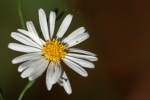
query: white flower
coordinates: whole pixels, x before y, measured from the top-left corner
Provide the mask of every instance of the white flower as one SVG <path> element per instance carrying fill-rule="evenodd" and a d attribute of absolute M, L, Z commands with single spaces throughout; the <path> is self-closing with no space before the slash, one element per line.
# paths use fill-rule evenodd
<path fill-rule="evenodd" d="M 20 42 L 22 44 L 16 43 L 9 43 L 8 48 L 12 49 L 13 50 L 26 53 L 26 54 L 20 56 L 13 59 L 12 62 L 14 64 L 23 63 L 19 66 L 18 71 L 23 73 L 21 73 L 21 78 L 27 78 L 30 80 L 34 80 L 40 76 L 46 71 L 46 85 L 49 91 L 50 89 L 51 91 L 52 86 L 57 83 L 64 88 L 67 93 L 71 95 L 72 91 L 69 80 L 66 74 L 61 65 L 61 61 L 62 61 L 69 67 L 77 73 L 81 75 L 82 76 L 87 77 L 88 75 L 87 71 L 83 68 L 93 68 L 95 67 L 93 63 L 90 62 L 95 61 L 97 61 L 97 58 L 95 54 L 88 51 L 83 50 L 76 48 L 71 48 L 74 46 L 80 43 L 89 38 L 89 34 L 86 32 L 84 27 L 81 27 L 77 29 L 71 33 L 67 37 L 63 37 L 69 27 L 70 24 L 72 20 L 72 15 L 68 14 L 64 19 L 58 30 L 58 31 L 55 35 L 54 28 L 55 30 L 56 13 L 52 11 L 50 13 L 49 18 L 49 22 L 47 22 L 46 14 L 45 13 L 43 9 L 39 9 L 39 21 L 41 29 L 44 39 L 40 38 L 32 22 L 30 21 L 26 22 L 27 30 L 22 29 L 18 29 L 18 32 L 13 32 L 11 33 L 11 37 Z"/>

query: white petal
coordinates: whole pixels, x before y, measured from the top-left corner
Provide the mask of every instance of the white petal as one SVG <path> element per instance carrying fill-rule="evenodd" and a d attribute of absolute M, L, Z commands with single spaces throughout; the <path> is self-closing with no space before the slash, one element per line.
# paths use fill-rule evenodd
<path fill-rule="evenodd" d="M 11 35 L 11 37 L 20 42 L 27 45 L 39 48 L 41 48 L 38 44 L 34 42 L 29 38 L 21 34 L 16 32 L 12 32 Z"/>
<path fill-rule="evenodd" d="M 42 59 L 38 60 L 31 64 L 29 68 L 28 66 L 27 70 L 26 68 L 24 72 L 22 72 L 21 77 L 24 78 L 29 77 L 34 74 L 38 72 L 40 73 L 41 70 L 39 70 L 44 64 L 45 66 L 45 62 L 46 60 L 45 59 Z M 48 63 L 47 62 L 47 64 L 48 64 Z"/>
<path fill-rule="evenodd" d="M 19 72 L 22 72 L 21 75 L 22 78 L 26 78 L 26 77 L 29 77 L 33 73 L 34 70 L 36 70 L 36 67 L 41 63 L 41 59 L 35 60 L 34 61 L 31 61 L 31 64 L 29 60 L 27 63 L 26 62 L 21 65 L 20 65 L 18 69 Z M 23 72 L 22 71 L 23 71 Z"/>
<path fill-rule="evenodd" d="M 29 67 L 35 62 L 40 59 L 35 59 L 37 60 L 33 60 L 27 61 L 21 64 L 18 68 L 18 72 L 22 72 L 23 71 Z"/>
<path fill-rule="evenodd" d="M 66 56 L 64 57 L 78 64 L 83 67 L 88 68 L 95 68 L 94 64 L 88 61 L 81 59 L 76 58 L 74 57 Z"/>
<path fill-rule="evenodd" d="M 47 20 L 46 15 L 43 9 L 39 9 L 39 21 L 41 29 L 42 32 L 45 39 L 45 40 L 49 40 L 50 39 L 49 34 Z"/>
<path fill-rule="evenodd" d="M 67 94 L 71 94 L 72 93 L 72 89 L 70 83 L 70 82 L 65 72 L 64 72 L 62 76 L 59 80 L 58 83 L 62 86 L 63 86 Z"/>
<path fill-rule="evenodd" d="M 80 53 L 92 56 L 96 56 L 97 55 L 93 53 L 88 51 L 83 50 L 76 48 L 69 48 L 69 52 Z"/>
<path fill-rule="evenodd" d="M 79 35 L 84 33 L 85 32 L 85 28 L 83 27 L 81 27 L 77 29 L 71 33 L 65 38 L 63 38 L 65 39 L 61 41 L 64 43 L 66 43 L 74 38 Z"/>
<path fill-rule="evenodd" d="M 36 40 L 36 43 L 40 44 L 38 45 L 42 45 L 42 44 L 39 37 L 37 32 L 35 28 L 33 23 L 31 22 L 33 21 L 27 21 L 26 23 L 28 30 L 28 31 L 32 33 L 32 38 L 35 42 Z"/>
<path fill-rule="evenodd" d="M 39 66 L 33 74 L 29 76 L 29 80 L 34 80 L 42 75 L 46 69 L 48 65 L 49 61 L 47 60 L 43 60 L 42 64 L 40 65 Z"/>
<path fill-rule="evenodd" d="M 51 85 L 52 85 L 56 83 L 60 77 L 62 72 L 60 64 L 51 62 L 48 67 L 46 75 L 46 83 L 48 90 L 50 89 L 48 88 L 50 84 Z"/>
<path fill-rule="evenodd" d="M 49 92 L 52 88 L 53 86 L 53 84 L 49 84 L 51 83 L 47 84 L 47 88 Z"/>
<path fill-rule="evenodd" d="M 85 33 L 81 34 L 71 40 L 67 42 L 69 48 L 70 47 L 71 47 L 76 45 L 84 41 L 89 38 L 89 34 L 88 33 Z"/>
<path fill-rule="evenodd" d="M 28 46 L 16 43 L 10 43 L 8 44 L 8 48 L 9 48 L 15 51 L 24 52 L 40 52 L 41 50 L 40 49 Z"/>
<path fill-rule="evenodd" d="M 87 71 L 82 68 L 82 67 L 68 59 L 64 58 L 63 60 L 66 65 L 67 65 L 73 70 L 77 73 L 84 77 L 87 77 L 88 75 Z"/>
<path fill-rule="evenodd" d="M 68 14 L 64 19 L 62 23 L 59 28 L 59 29 L 57 33 L 57 38 L 62 38 L 65 33 L 69 27 L 71 23 L 72 19 L 73 16 L 70 14 Z"/>
<path fill-rule="evenodd" d="M 52 11 L 51 10 L 49 17 L 50 29 L 50 33 L 51 39 L 53 37 L 55 26 L 56 17 L 56 13 Z"/>
<path fill-rule="evenodd" d="M 25 54 L 17 57 L 12 60 L 12 63 L 15 64 L 20 63 L 25 61 L 37 59 L 41 58 L 41 54 L 39 53 L 28 53 L 30 54 Z"/>
<path fill-rule="evenodd" d="M 19 32 L 29 37 L 30 38 L 35 42 L 40 45 L 41 45 L 43 44 L 39 41 L 38 37 L 35 36 L 35 34 L 29 31 L 27 31 L 23 29 L 17 29 L 18 31 Z M 29 28 L 29 25 L 27 25 L 28 27 Z M 30 24 L 29 21 L 28 24 Z M 27 24 L 27 23 L 26 22 L 26 24 Z M 28 30 L 29 30 L 30 29 L 28 29 Z"/>
<path fill-rule="evenodd" d="M 91 61 L 97 61 L 98 59 L 98 58 L 94 56 L 84 55 L 71 53 L 68 53 L 67 56 L 69 56 L 83 59 Z"/>
<path fill-rule="evenodd" d="M 55 71 L 52 79 L 54 84 L 55 83 L 56 83 L 60 77 L 62 73 L 62 69 L 60 64 L 57 64 L 54 69 L 54 71 Z"/>
<path fill-rule="evenodd" d="M 19 32 L 29 37 L 34 40 L 33 37 L 32 33 L 23 29 L 17 29 L 18 31 Z"/>
<path fill-rule="evenodd" d="M 42 39 L 40 38 L 41 43 L 43 44 L 47 43 Z"/>

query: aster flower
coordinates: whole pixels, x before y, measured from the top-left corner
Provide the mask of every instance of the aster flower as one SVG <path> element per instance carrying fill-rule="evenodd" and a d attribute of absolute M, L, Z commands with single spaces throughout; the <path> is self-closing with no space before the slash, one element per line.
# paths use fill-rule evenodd
<path fill-rule="evenodd" d="M 52 11 L 50 12 L 49 17 L 49 21 L 47 21 L 47 18 L 45 13 L 43 9 L 39 9 L 39 20 L 41 31 L 43 35 L 43 38 L 39 37 L 39 36 L 32 22 L 33 21 L 27 21 L 26 24 L 27 30 L 22 29 L 18 29 L 17 32 L 13 32 L 11 33 L 11 37 L 21 43 L 10 43 L 8 44 L 8 48 L 12 49 L 12 50 L 20 52 L 24 52 L 26 54 L 17 57 L 12 60 L 12 63 L 15 64 L 21 63 L 19 67 L 18 66 L 18 71 L 21 72 L 21 77 L 23 78 L 27 78 L 32 81 L 33 80 L 37 79 L 39 77 L 46 71 L 46 85 L 48 90 L 51 90 L 52 86 L 57 83 L 61 86 L 64 87 L 65 91 L 69 94 L 73 93 L 72 92 L 71 86 L 68 78 L 62 66 L 61 65 L 62 62 L 66 64 L 66 65 L 77 73 L 84 77 L 87 77 L 88 75 L 87 71 L 83 68 L 93 68 L 95 67 L 92 61 L 97 61 L 96 53 L 95 55 L 94 53 L 76 48 L 72 47 L 84 41 L 89 38 L 89 34 L 86 31 L 84 27 L 81 27 L 77 29 L 71 33 L 66 37 L 63 37 L 70 25 L 73 16 L 70 14 L 67 15 L 62 22 L 56 34 L 55 35 L 54 28 L 55 30 L 56 13 Z"/>

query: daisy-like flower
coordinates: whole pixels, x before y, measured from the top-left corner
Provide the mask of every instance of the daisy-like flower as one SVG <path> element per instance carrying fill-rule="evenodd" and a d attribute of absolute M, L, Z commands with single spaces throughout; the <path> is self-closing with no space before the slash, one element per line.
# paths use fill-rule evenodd
<path fill-rule="evenodd" d="M 61 67 L 61 62 L 65 63 L 65 64 L 77 73 L 84 77 L 87 77 L 88 75 L 87 71 L 83 68 L 93 68 L 95 67 L 92 61 L 97 61 L 96 53 L 95 55 L 94 53 L 76 48 L 72 47 L 80 43 L 89 38 L 89 34 L 86 31 L 84 27 L 81 27 L 77 29 L 71 33 L 66 37 L 63 37 L 70 25 L 73 15 L 69 14 L 65 17 L 56 34 L 54 33 L 56 17 L 56 13 L 52 11 L 50 12 L 49 17 L 49 21 L 47 21 L 46 15 L 43 9 L 39 9 L 39 21 L 41 29 L 44 39 L 40 38 L 32 22 L 33 21 L 27 21 L 26 25 L 27 29 L 27 30 L 22 29 L 18 29 L 17 32 L 12 32 L 11 35 L 12 38 L 20 42 L 21 43 L 9 43 L 8 48 L 20 52 L 24 52 L 25 54 L 20 56 L 13 59 L 12 62 L 14 64 L 23 63 L 18 67 L 18 71 L 21 72 L 21 77 L 23 78 L 27 78 L 30 80 L 34 80 L 39 77 L 46 71 L 46 85 L 48 90 L 51 90 L 52 86 L 57 83 L 61 86 L 64 87 L 65 91 L 69 94 L 73 93 L 72 92 L 71 86 L 68 78 L 62 66 Z"/>

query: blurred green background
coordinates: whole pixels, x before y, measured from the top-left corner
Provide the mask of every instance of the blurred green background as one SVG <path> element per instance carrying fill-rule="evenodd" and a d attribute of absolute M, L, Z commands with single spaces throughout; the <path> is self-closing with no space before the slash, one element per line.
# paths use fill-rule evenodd
<path fill-rule="evenodd" d="M 85 26 L 87 30 L 90 34 L 91 38 L 78 46 L 96 53 L 99 57 L 99 61 L 94 64 L 96 64 L 96 68 L 92 70 L 88 70 L 89 74 L 88 78 L 83 78 L 72 71 L 68 69 L 67 74 L 70 80 L 72 86 L 73 92 L 72 94 L 68 96 L 63 89 L 63 88 L 57 85 L 53 87 L 52 91 L 48 92 L 45 85 L 45 75 L 39 78 L 34 85 L 28 92 L 25 96 L 23 100 L 59 100 L 57 99 L 66 100 L 150 100 L 150 72 L 149 68 L 150 64 L 150 25 L 150 2 L 146 0 L 93 0 L 23 0 L 23 14 L 26 21 L 32 20 L 38 29 L 39 30 L 38 18 L 38 14 L 37 12 L 39 8 L 43 8 L 47 13 L 55 8 L 59 8 L 61 12 L 62 10 L 69 9 L 74 14 L 74 18 L 68 33 L 81 26 Z M 3 89 L 6 100 L 16 100 L 19 94 L 29 80 L 25 79 L 21 79 L 20 75 L 17 71 L 18 65 L 12 65 L 11 60 L 18 55 L 20 55 L 20 53 L 12 51 L 7 48 L 8 43 L 14 41 L 10 37 L 10 33 L 21 27 L 20 20 L 18 15 L 17 6 L 17 0 L 0 0 L 0 88 Z"/>

